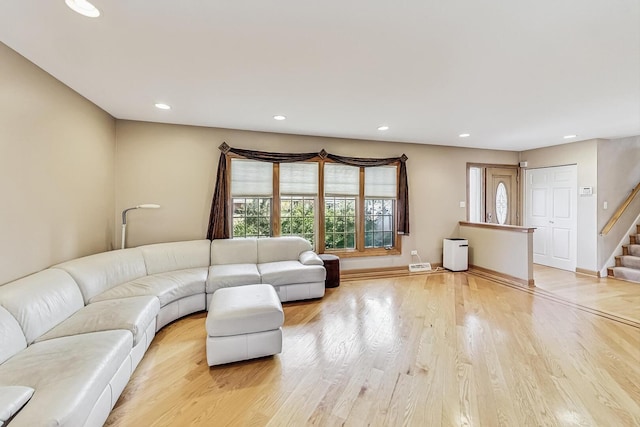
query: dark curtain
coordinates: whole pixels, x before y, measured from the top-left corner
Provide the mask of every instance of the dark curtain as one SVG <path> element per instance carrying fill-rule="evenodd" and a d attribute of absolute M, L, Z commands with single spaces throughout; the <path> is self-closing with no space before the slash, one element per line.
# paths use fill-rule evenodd
<path fill-rule="evenodd" d="M 409 207 L 408 184 L 406 164 L 407 157 L 404 154 L 400 159 L 400 164 L 398 188 L 397 212 L 398 220 L 398 233 L 408 235 L 410 234 Z"/>
<path fill-rule="evenodd" d="M 409 234 L 409 212 L 408 185 L 406 167 L 407 158 L 404 154 L 400 157 L 382 159 L 346 157 L 329 154 L 323 150 L 318 153 L 275 153 L 231 148 L 224 142 L 219 148 L 222 152 L 219 161 L 215 189 L 212 204 L 207 235 L 207 239 L 225 239 L 230 237 L 229 198 L 229 186 L 227 170 L 227 152 L 247 159 L 275 163 L 300 162 L 318 157 L 327 158 L 335 162 L 358 167 L 368 167 L 381 166 L 399 163 L 399 181 L 397 187 L 397 215 L 398 221 L 397 225 L 399 234 Z"/>
<path fill-rule="evenodd" d="M 230 237 L 229 199 L 229 183 L 227 179 L 227 159 L 224 149 L 220 155 L 217 174 L 216 178 L 216 182 L 210 215 L 209 224 L 207 235 L 207 239 L 226 239 Z"/>

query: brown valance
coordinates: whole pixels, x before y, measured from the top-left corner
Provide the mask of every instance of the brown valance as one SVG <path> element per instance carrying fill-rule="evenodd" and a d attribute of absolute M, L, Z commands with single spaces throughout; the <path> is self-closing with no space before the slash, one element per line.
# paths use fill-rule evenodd
<path fill-rule="evenodd" d="M 389 165 L 401 162 L 405 162 L 408 158 L 404 155 L 400 157 L 390 158 L 384 158 L 380 159 L 376 158 L 368 158 L 348 157 L 340 156 L 332 154 L 327 154 L 326 157 L 331 160 L 335 162 L 358 167 L 373 167 Z"/>
<path fill-rule="evenodd" d="M 257 151 L 229 148 L 228 152 L 247 159 L 266 162 L 277 163 L 281 163 L 300 162 L 312 159 L 318 157 L 319 153 L 277 153 Z"/>
<path fill-rule="evenodd" d="M 276 163 L 301 162 L 318 157 L 322 159 L 326 158 L 338 163 L 359 167 L 372 167 L 389 165 L 399 163 L 399 181 L 397 187 L 397 229 L 399 234 L 409 234 L 409 207 L 406 162 L 407 158 L 404 154 L 400 157 L 380 159 L 374 158 L 365 158 L 347 157 L 330 154 L 323 150 L 317 153 L 277 153 L 230 148 L 225 142 L 220 146 L 221 154 L 219 160 L 216 178 L 216 184 L 212 204 L 207 235 L 207 239 L 225 239 L 230 237 L 231 218 L 229 210 L 230 188 L 227 171 L 227 154 L 231 153 L 237 156 L 252 160 Z"/>

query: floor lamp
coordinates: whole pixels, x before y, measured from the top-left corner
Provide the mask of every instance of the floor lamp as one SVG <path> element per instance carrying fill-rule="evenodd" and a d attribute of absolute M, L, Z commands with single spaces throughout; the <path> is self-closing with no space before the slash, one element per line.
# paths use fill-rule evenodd
<path fill-rule="evenodd" d="M 121 249 L 125 249 L 126 229 L 126 216 L 128 211 L 138 209 L 156 209 L 161 207 L 157 204 L 142 204 L 134 207 L 128 208 L 122 211 L 122 224 Z"/>

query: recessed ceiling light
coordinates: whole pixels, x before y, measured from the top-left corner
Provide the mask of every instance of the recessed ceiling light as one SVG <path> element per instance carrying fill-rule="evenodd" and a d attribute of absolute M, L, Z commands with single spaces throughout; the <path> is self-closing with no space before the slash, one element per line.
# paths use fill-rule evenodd
<path fill-rule="evenodd" d="M 562 138 L 567 139 L 571 139 L 577 137 L 577 135 L 566 135 Z"/>
<path fill-rule="evenodd" d="M 100 12 L 94 5 L 89 2 L 85 0 L 65 0 L 66 5 L 73 10 L 78 13 L 84 16 L 91 17 L 96 17 L 100 16 Z"/>
<path fill-rule="evenodd" d="M 275 115 L 272 117 L 276 120 L 277 120 L 281 121 L 286 119 L 286 116 L 282 115 Z"/>
<path fill-rule="evenodd" d="M 389 129 L 389 126 L 385 125 L 384 125 L 377 127 L 377 130 L 381 131 L 385 131 Z"/>
<path fill-rule="evenodd" d="M 470 134 L 468 133 L 463 133 L 458 136 L 461 138 L 466 138 L 470 136 Z"/>
<path fill-rule="evenodd" d="M 171 108 L 171 106 L 167 104 L 163 103 L 156 103 L 155 106 L 156 108 L 164 110 L 170 110 Z"/>

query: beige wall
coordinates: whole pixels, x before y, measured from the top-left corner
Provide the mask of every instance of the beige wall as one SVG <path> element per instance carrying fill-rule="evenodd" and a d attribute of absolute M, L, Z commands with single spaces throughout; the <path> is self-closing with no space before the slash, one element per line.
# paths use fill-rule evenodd
<path fill-rule="evenodd" d="M 469 264 L 518 279 L 523 284 L 532 284 L 534 279 L 533 270 L 533 234 L 517 229 L 499 229 L 465 225 L 460 224 L 460 235 L 468 240 L 469 248 Z"/>
<path fill-rule="evenodd" d="M 135 246 L 156 242 L 203 238 L 206 232 L 219 152 L 218 147 L 223 141 L 236 148 L 291 152 L 314 152 L 323 148 L 332 153 L 349 156 L 384 157 L 400 156 L 404 152 L 408 157 L 408 175 L 410 195 L 411 235 L 403 237 L 403 256 L 374 257 L 342 260 L 343 269 L 351 269 L 405 265 L 411 262 L 410 250 L 418 249 L 423 261 L 442 262 L 442 239 L 456 235 L 458 220 L 466 220 L 466 209 L 459 207 L 459 202 L 466 200 L 466 162 L 517 164 L 518 154 L 514 152 L 467 149 L 436 146 L 303 136 L 137 122 L 117 121 L 116 184 L 116 203 L 115 224 L 120 225 L 120 213 L 124 208 L 143 203 L 157 203 L 163 206 L 158 210 L 140 210 L 131 212 L 128 217 L 127 246 Z M 115 231 L 113 244 L 120 245 L 119 231 Z"/>
<path fill-rule="evenodd" d="M 225 141 L 234 147 L 275 151 L 301 152 L 325 149 L 336 154 L 352 156 L 385 157 L 407 154 L 410 192 L 411 235 L 403 237 L 403 254 L 399 256 L 373 257 L 344 260 L 343 269 L 406 265 L 412 261 L 410 251 L 417 248 L 424 262 L 441 262 L 443 238 L 456 235 L 458 220 L 466 220 L 466 210 L 458 205 L 466 199 L 466 162 L 516 164 L 519 156 L 514 152 L 276 134 L 115 120 L 109 115 L 4 45 L 0 44 L 3 77 L 0 81 L 0 192 L 2 199 L 0 210 L 0 284 L 66 260 L 119 247 L 121 210 L 142 203 L 159 203 L 162 209 L 133 211 L 129 214 L 128 246 L 135 246 L 148 243 L 201 238 L 205 236 L 219 153 L 217 146 Z"/>
<path fill-rule="evenodd" d="M 520 160 L 528 162 L 527 169 L 577 164 L 577 187 L 593 187 L 595 193 L 591 196 L 578 196 L 577 219 L 577 268 L 594 272 L 598 270 L 597 261 L 597 202 L 598 144 L 599 140 L 590 140 L 520 152 Z"/>
<path fill-rule="evenodd" d="M 26 275 L 65 260 L 110 249 L 113 233 L 114 188 L 113 183 L 115 140 L 115 122 L 112 117 L 0 42 L 0 60 L 2 76 L 0 80 L 0 238 L 0 284 Z"/>
<path fill-rule="evenodd" d="M 597 221 L 597 229 L 599 233 L 640 180 L 640 136 L 633 137 L 598 141 L 598 170 Z M 607 261 L 616 250 L 622 239 L 628 240 L 627 234 L 629 229 L 634 223 L 639 214 L 640 198 L 636 198 L 633 205 L 622 216 L 611 231 L 605 236 L 598 236 L 598 264 L 600 269 L 606 267 Z M 608 204 L 608 208 L 604 209 L 605 200 Z"/>

